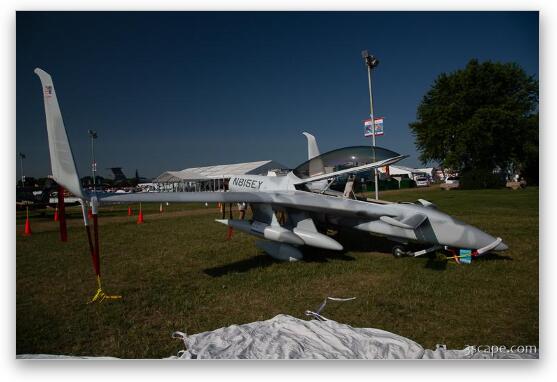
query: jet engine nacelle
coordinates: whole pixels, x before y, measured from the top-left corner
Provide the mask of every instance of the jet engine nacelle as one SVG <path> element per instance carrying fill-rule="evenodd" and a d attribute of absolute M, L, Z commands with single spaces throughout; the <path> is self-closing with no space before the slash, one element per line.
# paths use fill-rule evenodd
<path fill-rule="evenodd" d="M 271 241 L 257 241 L 256 246 L 264 251 L 272 257 L 278 260 L 285 261 L 297 261 L 303 259 L 303 253 L 292 245 L 305 245 L 304 241 L 298 236 L 291 231 L 280 226 L 271 225 L 257 221 L 250 223 L 249 221 L 228 219 L 218 219 L 217 221 L 240 231 L 270 240 Z"/>
<path fill-rule="evenodd" d="M 305 243 L 300 237 L 295 234 L 290 230 L 280 226 L 276 225 L 271 225 L 257 221 L 253 221 L 251 225 L 251 234 L 260 234 L 266 239 L 274 241 L 296 245 L 304 245 Z"/>
<path fill-rule="evenodd" d="M 240 231 L 273 241 L 294 245 L 306 245 L 318 248 L 340 251 L 344 247 L 335 240 L 323 234 L 316 231 L 312 231 L 296 227 L 292 230 L 276 225 L 271 225 L 257 221 L 250 222 L 243 220 L 221 219 L 217 221 Z"/>
<path fill-rule="evenodd" d="M 280 226 L 271 225 L 257 221 L 251 222 L 243 220 L 221 219 L 217 221 L 240 231 L 270 240 L 282 243 L 296 245 L 304 245 L 305 243 L 302 239 L 291 231 Z"/>
<path fill-rule="evenodd" d="M 294 233 L 303 240 L 306 245 L 319 248 L 339 251 L 343 250 L 343 246 L 340 243 L 326 235 L 323 234 L 316 231 L 310 231 L 295 227 L 293 230 Z"/>

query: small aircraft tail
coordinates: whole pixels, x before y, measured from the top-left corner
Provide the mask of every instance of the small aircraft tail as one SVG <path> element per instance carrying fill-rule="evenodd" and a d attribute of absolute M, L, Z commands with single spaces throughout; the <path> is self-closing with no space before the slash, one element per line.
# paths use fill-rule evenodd
<path fill-rule="evenodd" d="M 317 156 L 321 154 L 317 145 L 316 139 L 312 134 L 305 132 L 301 133 L 306 136 L 308 144 L 308 160 L 312 159 Z"/>
<path fill-rule="evenodd" d="M 40 68 L 36 68 L 34 72 L 40 79 L 42 85 L 43 91 L 49 147 L 51 162 L 51 167 L 54 180 L 73 194 L 82 199 L 85 198 L 80 182 L 79 176 L 76 167 L 57 99 L 56 94 L 51 76 Z"/>
<path fill-rule="evenodd" d="M 308 161 L 320 155 L 319 149 L 317 145 L 316 138 L 312 134 L 305 132 L 301 133 L 306 136 L 308 144 Z M 324 166 L 321 160 L 318 158 L 310 163 L 309 171 L 311 176 L 312 176 L 324 173 Z"/>

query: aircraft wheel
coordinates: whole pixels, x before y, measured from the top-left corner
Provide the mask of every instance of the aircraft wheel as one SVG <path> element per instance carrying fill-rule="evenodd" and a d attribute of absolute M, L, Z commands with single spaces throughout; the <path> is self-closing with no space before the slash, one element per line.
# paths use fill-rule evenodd
<path fill-rule="evenodd" d="M 392 248 L 392 253 L 395 258 L 401 258 L 406 256 L 407 254 L 405 248 L 402 246 L 397 245 Z"/>

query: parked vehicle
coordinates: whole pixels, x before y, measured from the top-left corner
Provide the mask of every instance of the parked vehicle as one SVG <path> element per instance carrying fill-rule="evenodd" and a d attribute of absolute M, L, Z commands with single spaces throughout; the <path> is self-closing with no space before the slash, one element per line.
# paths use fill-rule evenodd
<path fill-rule="evenodd" d="M 416 186 L 419 187 L 427 187 L 431 184 L 430 183 L 429 179 L 425 176 L 419 176 L 415 178 Z"/>
<path fill-rule="evenodd" d="M 449 176 L 445 181 L 446 184 L 451 184 L 457 186 L 459 185 L 459 177 L 457 176 Z"/>

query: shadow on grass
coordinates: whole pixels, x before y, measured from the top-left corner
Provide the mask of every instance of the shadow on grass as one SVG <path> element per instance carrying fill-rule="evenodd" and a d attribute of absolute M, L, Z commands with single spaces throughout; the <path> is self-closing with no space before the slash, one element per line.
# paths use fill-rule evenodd
<path fill-rule="evenodd" d="M 511 256 L 498 254 L 499 253 L 487 253 L 487 254 L 480 256 L 473 260 L 478 261 L 488 261 L 507 260 L 511 260 L 512 262 L 513 258 Z"/>
<path fill-rule="evenodd" d="M 343 253 L 355 251 L 356 252 L 371 252 L 382 253 L 386 255 L 392 255 L 392 251 L 393 247 L 401 244 L 399 243 L 384 237 L 371 235 L 366 232 L 354 230 L 340 230 L 334 237 L 338 242 L 342 244 L 344 248 Z M 416 250 L 424 248 L 411 243 L 404 246 L 410 250 Z"/>
<path fill-rule="evenodd" d="M 283 263 L 284 261 L 277 260 L 266 254 L 262 254 L 254 257 L 215 267 L 203 270 L 204 273 L 212 277 L 220 277 L 230 273 L 243 273 L 248 272 L 253 269 L 267 267 L 275 263 Z M 324 263 L 332 260 L 351 261 L 355 261 L 354 257 L 345 254 L 341 252 L 330 251 L 309 247 L 307 248 L 303 248 L 303 258 L 302 262 L 315 263 Z"/>
<path fill-rule="evenodd" d="M 263 268 L 269 266 L 279 261 L 274 259 L 267 255 L 262 254 L 257 256 L 227 264 L 215 267 L 210 268 L 203 270 L 204 273 L 212 277 L 220 277 L 230 273 L 244 273 L 256 268 Z"/>
<path fill-rule="evenodd" d="M 447 269 L 448 264 L 448 260 L 444 259 L 441 259 L 434 254 L 429 256 L 425 264 L 424 268 L 433 270 L 438 271 L 443 271 Z"/>
<path fill-rule="evenodd" d="M 323 263 L 328 262 L 332 260 L 351 261 L 355 261 L 355 258 L 346 254 L 346 250 L 339 252 L 310 247 L 306 247 L 308 248 L 304 248 L 303 253 L 304 257 L 302 261 L 305 262 L 310 262 Z"/>

